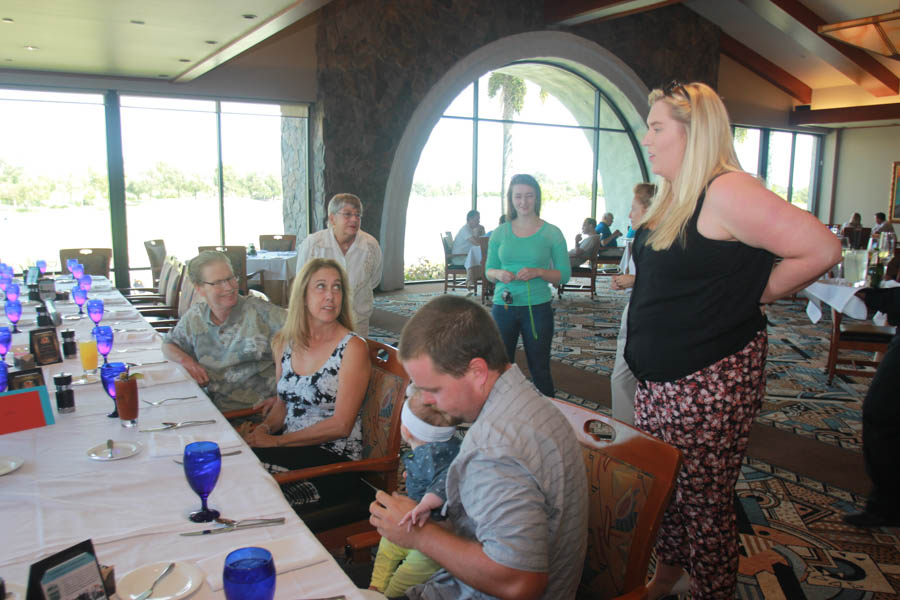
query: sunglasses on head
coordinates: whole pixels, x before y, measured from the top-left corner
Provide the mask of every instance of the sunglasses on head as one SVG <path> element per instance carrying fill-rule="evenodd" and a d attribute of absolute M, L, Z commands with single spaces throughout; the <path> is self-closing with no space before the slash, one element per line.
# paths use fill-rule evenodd
<path fill-rule="evenodd" d="M 673 80 L 662 89 L 665 96 L 674 98 L 677 93 L 684 96 L 688 103 L 691 101 L 690 96 L 686 88 L 677 80 Z"/>

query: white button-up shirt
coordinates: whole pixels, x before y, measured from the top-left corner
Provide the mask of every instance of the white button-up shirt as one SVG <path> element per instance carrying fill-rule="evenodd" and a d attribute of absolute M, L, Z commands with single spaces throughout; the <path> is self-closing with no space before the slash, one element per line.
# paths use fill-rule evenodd
<path fill-rule="evenodd" d="M 382 277 L 382 251 L 376 239 L 366 232 L 359 230 L 353 243 L 344 255 L 330 227 L 309 235 L 301 244 L 298 250 L 297 265 L 298 273 L 310 258 L 331 258 L 341 264 L 347 272 L 352 296 L 352 308 L 356 332 L 363 336 L 368 336 L 368 321 L 374 309 L 374 298 L 373 289 L 379 285 Z"/>

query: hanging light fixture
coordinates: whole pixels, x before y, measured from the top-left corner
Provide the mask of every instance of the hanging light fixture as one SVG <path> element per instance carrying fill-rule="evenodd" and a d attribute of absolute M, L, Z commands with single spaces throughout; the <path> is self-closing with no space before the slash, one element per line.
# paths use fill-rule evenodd
<path fill-rule="evenodd" d="M 889 13 L 818 26 L 818 33 L 836 40 L 880 54 L 896 60 L 900 60 L 900 53 L 898 49 L 900 45 L 900 9 Z"/>

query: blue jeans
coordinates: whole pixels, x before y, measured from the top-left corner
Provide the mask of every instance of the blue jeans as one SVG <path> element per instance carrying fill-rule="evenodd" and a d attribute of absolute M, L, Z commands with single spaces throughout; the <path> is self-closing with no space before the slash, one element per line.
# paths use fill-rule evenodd
<path fill-rule="evenodd" d="M 492 316 L 497 325 L 510 362 L 514 363 L 516 346 L 521 332 L 528 366 L 535 387 L 545 396 L 553 397 L 555 391 L 550 370 L 550 352 L 554 326 L 551 302 L 531 306 L 537 338 L 536 340 L 532 329 L 528 306 L 511 306 L 495 303 L 492 309 Z"/>

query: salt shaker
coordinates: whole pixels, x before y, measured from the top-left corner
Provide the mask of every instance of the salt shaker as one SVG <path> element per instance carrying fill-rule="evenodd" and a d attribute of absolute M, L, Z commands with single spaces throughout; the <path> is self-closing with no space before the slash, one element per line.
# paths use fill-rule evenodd
<path fill-rule="evenodd" d="M 53 380 L 56 387 L 56 393 L 57 411 L 62 414 L 67 413 L 75 412 L 75 405 L 74 392 L 71 388 L 72 380 L 72 374 L 63 372 L 54 376 Z"/>

